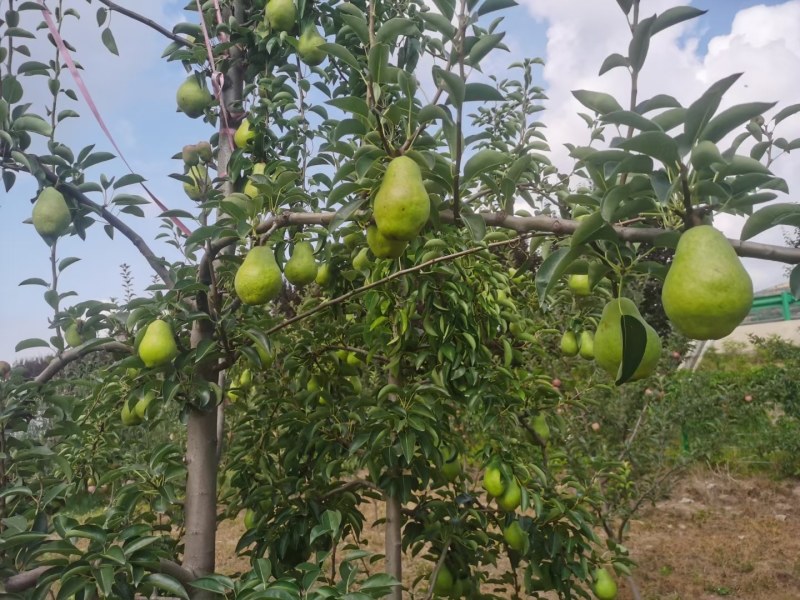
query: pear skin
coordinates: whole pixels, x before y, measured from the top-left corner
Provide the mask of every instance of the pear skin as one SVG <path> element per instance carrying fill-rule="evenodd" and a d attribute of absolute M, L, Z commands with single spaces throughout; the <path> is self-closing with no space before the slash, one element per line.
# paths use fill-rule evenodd
<path fill-rule="evenodd" d="M 269 0 L 266 6 L 266 20 L 269 24 L 272 30 L 289 32 L 293 29 L 296 23 L 297 15 L 297 11 L 293 0 Z"/>
<path fill-rule="evenodd" d="M 366 237 L 369 248 L 377 258 L 397 258 L 403 255 L 408 244 L 408 241 L 393 240 L 386 238 L 375 225 L 370 225 L 367 230 Z"/>
<path fill-rule="evenodd" d="M 635 304 L 629 298 L 617 298 L 608 302 L 604 308 L 594 338 L 594 351 L 596 363 L 613 377 L 617 377 L 622 360 L 622 328 L 621 319 L 622 315 L 629 315 L 638 318 L 646 330 L 647 338 L 644 354 L 638 367 L 629 381 L 633 381 L 647 377 L 655 370 L 661 353 L 661 341 L 656 332 L 641 316 Z"/>
<path fill-rule="evenodd" d="M 192 183 L 183 182 L 183 188 L 188 197 L 193 200 L 201 200 L 210 188 L 210 182 L 207 167 L 203 165 L 197 165 L 190 168 L 186 176 L 192 180 Z"/>
<path fill-rule="evenodd" d="M 316 27 L 312 22 L 304 27 L 301 35 L 298 41 L 298 54 L 301 60 L 306 64 L 310 66 L 317 66 L 325 60 L 326 53 L 318 47 L 325 43 L 325 39 L 320 35 Z"/>
<path fill-rule="evenodd" d="M 140 358 L 147 367 L 158 367 L 169 363 L 177 356 L 178 352 L 177 346 L 170 326 L 165 320 L 157 319 L 150 323 L 147 327 L 138 347 L 138 354 Z"/>
<path fill-rule="evenodd" d="M 560 342 L 560 348 L 562 355 L 572 357 L 577 355 L 579 350 L 578 341 L 574 331 L 568 330 L 563 335 Z"/>
<path fill-rule="evenodd" d="M 49 242 L 54 240 L 66 233 L 71 222 L 70 210 L 62 194 L 52 187 L 45 187 L 38 196 L 32 212 L 32 221 L 37 233 Z"/>
<path fill-rule="evenodd" d="M 211 103 L 213 98 L 207 88 L 204 79 L 198 75 L 192 74 L 179 87 L 176 94 L 177 105 L 180 111 L 185 113 L 189 118 L 197 118 L 203 115 L 206 109 Z"/>
<path fill-rule="evenodd" d="M 249 142 L 255 138 L 255 131 L 251 129 L 251 125 L 249 119 L 245 118 L 241 122 L 234 135 L 234 142 L 237 148 L 246 148 Z"/>
<path fill-rule="evenodd" d="M 282 288 L 282 275 L 271 248 L 266 246 L 257 246 L 250 250 L 236 273 L 234 281 L 235 291 L 243 303 L 250 305 L 259 305 L 264 304 L 277 297 Z"/>
<path fill-rule="evenodd" d="M 420 169 L 416 162 L 404 155 L 393 159 L 389 164 L 374 200 L 373 213 L 379 232 L 388 239 L 409 241 L 415 238 L 428 221 L 430 214 L 430 200 L 424 185 Z"/>
<path fill-rule="evenodd" d="M 595 576 L 595 581 L 593 587 L 593 591 L 598 600 L 615 600 L 617 596 L 617 584 L 605 568 L 601 568 L 596 571 Z"/>
<path fill-rule="evenodd" d="M 313 247 L 309 241 L 295 243 L 292 254 L 284 269 L 284 274 L 287 280 L 294 285 L 300 287 L 304 286 L 313 282 L 317 276 L 318 268 L 314 256 Z"/>
<path fill-rule="evenodd" d="M 753 300 L 753 289 L 752 280 L 725 236 L 710 225 L 700 225 L 692 228 L 682 234 L 662 289 L 662 303 L 666 314 L 677 330 L 686 337 L 698 340 L 716 340 L 729 335 L 749 313 Z"/>
<path fill-rule="evenodd" d="M 581 332 L 579 339 L 579 344 L 580 348 L 579 353 L 581 357 L 587 360 L 594 360 L 594 336 L 592 332 L 587 330 Z"/>

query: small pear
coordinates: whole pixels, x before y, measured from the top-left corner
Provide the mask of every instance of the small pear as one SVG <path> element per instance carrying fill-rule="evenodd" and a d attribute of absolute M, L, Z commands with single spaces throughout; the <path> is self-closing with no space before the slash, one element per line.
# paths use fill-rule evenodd
<path fill-rule="evenodd" d="M 331 268 L 329 263 L 322 263 L 317 270 L 317 274 L 315 278 L 315 281 L 319 286 L 324 287 L 328 285 L 331 282 L 332 278 Z"/>
<path fill-rule="evenodd" d="M 595 581 L 593 587 L 593 591 L 596 597 L 600 600 L 615 600 L 617 596 L 617 584 L 605 568 L 600 568 L 595 573 Z"/>
<path fill-rule="evenodd" d="M 40 193 L 33 208 L 32 221 L 37 233 L 49 243 L 66 233 L 71 222 L 70 210 L 62 194 L 52 187 L 46 187 Z"/>
<path fill-rule="evenodd" d="M 184 182 L 183 188 L 188 197 L 194 200 L 201 200 L 210 188 L 210 180 L 208 177 L 208 171 L 206 166 L 199 164 L 190 168 L 186 176 L 192 180 L 192 183 Z"/>
<path fill-rule="evenodd" d="M 438 596 L 450 596 L 453 589 L 454 582 L 454 578 L 452 573 L 446 565 L 442 564 L 437 574 L 433 588 L 434 593 Z"/>
<path fill-rule="evenodd" d="M 592 332 L 587 330 L 585 330 L 580 333 L 579 344 L 580 348 L 579 353 L 581 357 L 587 360 L 594 360 L 594 336 Z"/>
<path fill-rule="evenodd" d="M 525 547 L 525 543 L 527 539 L 527 536 L 517 520 L 511 522 L 508 526 L 503 529 L 503 536 L 508 546 L 514 550 L 521 552 Z"/>
<path fill-rule="evenodd" d="M 647 338 L 644 354 L 638 367 L 629 381 L 633 381 L 647 377 L 655 370 L 661 353 L 661 341 L 656 332 L 641 316 L 635 304 L 629 298 L 617 298 L 608 302 L 604 308 L 595 334 L 594 343 L 595 359 L 598 365 L 608 372 L 613 377 L 617 377 L 622 360 L 622 328 L 621 319 L 622 315 L 628 315 L 638 318 L 645 328 Z"/>
<path fill-rule="evenodd" d="M 259 305 L 264 304 L 278 296 L 282 288 L 282 276 L 271 248 L 266 246 L 258 246 L 251 249 L 246 256 L 242 264 L 237 271 L 234 280 L 234 287 L 237 294 L 243 303 L 250 305 Z"/>
<path fill-rule="evenodd" d="M 686 337 L 698 340 L 715 340 L 728 336 L 749 313 L 753 300 L 753 289 L 752 280 L 725 236 L 710 225 L 702 225 L 691 228 L 681 235 L 674 257 L 662 289 L 662 302 L 665 313 L 677 330 Z"/>
<path fill-rule="evenodd" d="M 255 138 L 255 131 L 251 129 L 251 124 L 248 118 L 244 118 L 241 122 L 234 135 L 234 143 L 239 148 L 246 148 L 249 142 Z"/>
<path fill-rule="evenodd" d="M 245 513 L 244 520 L 244 524 L 245 528 L 249 530 L 254 528 L 256 524 L 257 518 L 256 512 L 252 509 L 247 509 Z"/>
<path fill-rule="evenodd" d="M 313 23 L 309 23 L 304 27 L 298 42 L 298 54 L 301 60 L 306 64 L 310 66 L 317 66 L 325 60 L 326 53 L 318 47 L 325 43 L 325 39 L 320 35 L 316 27 Z"/>
<path fill-rule="evenodd" d="M 199 153 L 196 145 L 192 144 L 186 145 L 182 148 L 181 156 L 184 163 L 187 167 L 198 165 L 200 161 Z"/>
<path fill-rule="evenodd" d="M 358 271 L 364 271 L 369 270 L 371 263 L 368 253 L 369 248 L 362 248 L 359 252 L 353 259 L 352 264 L 354 269 Z"/>
<path fill-rule="evenodd" d="M 148 325 L 142 338 L 138 348 L 138 355 L 147 367 L 158 367 L 169 363 L 178 355 L 178 349 L 170 326 L 165 320 L 157 319 Z"/>
<path fill-rule="evenodd" d="M 546 418 L 544 414 L 540 413 L 533 418 L 532 425 L 533 430 L 543 444 L 547 444 L 550 438 L 551 432 Z"/>
<path fill-rule="evenodd" d="M 521 505 L 521 489 L 515 477 L 512 477 L 502 496 L 498 497 L 497 500 L 498 505 L 506 512 L 513 512 Z"/>
<path fill-rule="evenodd" d="M 587 296 L 591 295 L 591 288 L 589 274 L 571 274 L 568 278 L 568 286 L 569 288 L 575 296 Z"/>
<path fill-rule="evenodd" d="M 96 332 L 85 324 L 82 320 L 71 322 L 64 331 L 64 339 L 70 347 L 76 347 L 81 345 L 91 339 L 96 338 Z"/>
<path fill-rule="evenodd" d="M 293 0 L 268 0 L 266 7 L 266 19 L 271 29 L 278 31 L 290 32 L 296 24 L 297 11 Z"/>
<path fill-rule="evenodd" d="M 244 193 L 251 198 L 255 198 L 258 196 L 259 192 L 258 188 L 248 179 L 244 188 Z M 254 175 L 263 175 L 266 170 L 266 163 L 257 163 L 253 166 L 252 173 Z"/>
<path fill-rule="evenodd" d="M 575 334 L 572 330 L 568 330 L 563 335 L 560 342 L 560 350 L 563 355 L 571 357 L 578 354 L 579 348 L 577 338 Z"/>
<path fill-rule="evenodd" d="M 213 98 L 207 88 L 204 79 L 200 75 L 193 74 L 186 79 L 177 90 L 176 98 L 179 110 L 183 112 L 191 118 L 197 118 L 203 115 L 212 102 Z"/>
<path fill-rule="evenodd" d="M 211 161 L 213 157 L 213 149 L 211 145 L 208 141 L 201 141 L 196 144 L 196 148 L 198 153 L 199 159 L 203 162 L 207 163 Z"/>
<path fill-rule="evenodd" d="M 451 452 L 446 454 L 442 466 L 441 471 L 446 480 L 450 482 L 453 482 L 458 479 L 462 472 L 462 464 L 461 459 L 457 452 Z"/>
<path fill-rule="evenodd" d="M 122 423 L 126 426 L 132 426 L 139 425 L 143 420 L 137 415 L 135 411 L 130 408 L 128 403 L 126 399 L 123 405 L 121 412 L 121 417 Z"/>
<path fill-rule="evenodd" d="M 318 270 L 314 255 L 313 247 L 310 242 L 304 241 L 295 244 L 290 258 L 287 262 L 284 269 L 284 274 L 287 280 L 294 285 L 300 287 L 307 285 L 314 281 L 317 275 Z"/>
<path fill-rule="evenodd" d="M 496 497 L 502 496 L 505 490 L 505 485 L 503 481 L 501 470 L 495 465 L 490 464 L 485 470 L 482 485 L 489 495 Z"/>
<path fill-rule="evenodd" d="M 389 239 L 382 235 L 379 229 L 374 225 L 370 225 L 367 230 L 366 237 L 368 246 L 377 258 L 397 258 L 403 255 L 408 244 L 407 241 Z"/>
<path fill-rule="evenodd" d="M 144 419 L 148 408 L 153 400 L 155 399 L 155 394 L 152 390 L 148 390 L 141 395 L 138 400 L 134 406 L 134 412 L 139 419 Z"/>
<path fill-rule="evenodd" d="M 389 164 L 374 200 L 373 213 L 379 231 L 386 239 L 411 241 L 416 236 L 428 221 L 430 214 L 430 200 L 424 185 L 420 169 L 416 162 L 407 156 L 395 157 Z"/>
<path fill-rule="evenodd" d="M 695 170 L 709 169 L 713 164 L 725 162 L 718 148 L 715 143 L 708 140 L 702 140 L 692 149 L 690 159 L 691 163 Z"/>

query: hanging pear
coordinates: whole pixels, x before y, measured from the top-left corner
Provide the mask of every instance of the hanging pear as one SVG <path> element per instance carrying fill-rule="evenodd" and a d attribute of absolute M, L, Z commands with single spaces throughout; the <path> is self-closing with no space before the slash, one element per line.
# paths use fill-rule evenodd
<path fill-rule="evenodd" d="M 170 326 L 165 320 L 157 319 L 150 323 L 147 327 L 138 347 L 138 354 L 140 358 L 147 367 L 158 367 L 169 363 L 178 355 L 178 349 Z"/>
<path fill-rule="evenodd" d="M 729 335 L 749 313 L 753 300 L 753 286 L 750 277 L 730 244 L 723 234 L 708 224 L 694 227 L 683 233 L 678 243 L 674 257 L 662 289 L 662 302 L 665 313 L 679 332 L 689 338 L 699 340 L 716 340 Z"/>
<path fill-rule="evenodd" d="M 290 32 L 294 27 L 296 22 L 297 14 L 296 8 L 293 0 L 268 0 L 266 7 L 266 20 L 272 30 Z"/>
<path fill-rule="evenodd" d="M 303 29 L 302 33 L 298 41 L 298 54 L 301 60 L 306 64 L 310 66 L 317 66 L 324 61 L 326 54 L 320 47 L 326 40 L 321 36 L 316 27 L 313 23 L 308 23 Z"/>
<path fill-rule="evenodd" d="M 592 332 L 587 330 L 581 332 L 579 339 L 579 344 L 580 348 L 579 353 L 581 357 L 587 360 L 594 360 L 594 336 Z"/>
<path fill-rule="evenodd" d="M 256 246 L 249 251 L 234 277 L 234 287 L 237 294 L 243 303 L 250 305 L 259 305 L 264 304 L 277 297 L 282 288 L 282 276 L 271 248 L 266 246 Z"/>
<path fill-rule="evenodd" d="M 572 357 L 578 355 L 579 348 L 577 338 L 574 332 L 568 329 L 562 336 L 560 343 L 560 348 L 562 355 Z"/>
<path fill-rule="evenodd" d="M 615 600 L 617 596 L 617 584 L 605 568 L 600 568 L 595 573 L 595 581 L 593 587 L 593 591 L 596 597 L 600 600 Z"/>
<path fill-rule="evenodd" d="M 367 230 L 366 237 L 369 248 L 377 258 L 397 258 L 403 255 L 408 244 L 407 241 L 387 239 L 375 225 L 370 225 Z"/>
<path fill-rule="evenodd" d="M 409 241 L 416 237 L 430 217 L 430 200 L 424 185 L 420 169 L 416 162 L 407 156 L 400 156 L 392 160 L 388 166 L 374 201 L 373 212 L 377 226 L 381 234 L 388 239 Z"/>
<path fill-rule="evenodd" d="M 191 118 L 197 118 L 203 115 L 212 102 L 213 98 L 207 88 L 205 82 L 204 78 L 196 74 L 191 74 L 179 87 L 176 94 L 177 105 L 180 111 L 184 113 Z"/>
<path fill-rule="evenodd" d="M 287 262 L 284 269 L 284 274 L 287 280 L 294 285 L 300 287 L 304 286 L 313 282 L 317 275 L 318 268 L 314 256 L 313 247 L 310 242 L 304 241 L 295 244 L 290 258 Z"/>
<path fill-rule="evenodd" d="M 52 187 L 46 187 L 41 191 L 33 208 L 32 221 L 37 233 L 50 243 L 66 233 L 71 222 L 71 218 L 69 208 L 62 194 Z"/>
<path fill-rule="evenodd" d="M 655 330 L 642 318 L 636 305 L 629 298 L 617 298 L 608 302 L 604 308 L 594 338 L 594 353 L 597 364 L 605 370 L 613 377 L 617 378 L 623 355 L 623 337 L 621 319 L 622 315 L 629 315 L 637 318 L 645 328 L 647 338 L 644 354 L 639 365 L 629 381 L 633 381 L 647 377 L 655 370 L 661 353 L 661 341 Z"/>
<path fill-rule="evenodd" d="M 521 489 L 515 477 L 512 477 L 502 496 L 497 498 L 497 502 L 501 509 L 507 512 L 513 512 L 520 506 L 522 494 Z"/>
<path fill-rule="evenodd" d="M 259 191 L 255 184 L 248 178 L 245 184 L 243 192 L 251 198 L 255 198 L 259 195 Z M 254 175 L 264 175 L 267 167 L 266 163 L 257 163 L 253 166 L 252 173 Z"/>
<path fill-rule="evenodd" d="M 234 142 L 237 147 L 243 149 L 247 147 L 248 143 L 254 139 L 256 134 L 252 128 L 249 119 L 244 118 L 241 122 L 234 135 Z"/>
<path fill-rule="evenodd" d="M 199 164 L 190 168 L 186 176 L 190 178 L 192 182 L 183 182 L 183 188 L 188 197 L 193 200 L 201 200 L 205 194 L 211 187 L 207 167 Z"/>
<path fill-rule="evenodd" d="M 544 414 L 540 413 L 533 418 L 532 424 L 532 428 L 536 435 L 543 444 L 547 444 L 551 434 L 548 422 Z"/>

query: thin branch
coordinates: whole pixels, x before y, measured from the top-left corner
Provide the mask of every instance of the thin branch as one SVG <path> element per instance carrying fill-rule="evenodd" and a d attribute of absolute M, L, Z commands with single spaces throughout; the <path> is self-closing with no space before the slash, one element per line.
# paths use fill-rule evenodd
<path fill-rule="evenodd" d="M 448 538 L 432 573 L 430 580 L 429 589 L 424 600 L 432 600 L 434 593 L 435 583 L 439 573 L 445 562 L 449 550 L 450 544 L 449 538 Z"/>
<path fill-rule="evenodd" d="M 347 491 L 363 487 L 383 494 L 383 490 L 373 483 L 363 479 L 354 479 L 343 484 L 323 494 L 319 498 L 320 500 L 324 500 Z"/>
<path fill-rule="evenodd" d="M 53 358 L 47 366 L 33 381 L 38 384 L 43 384 L 47 382 L 60 372 L 64 367 L 88 354 L 101 351 L 112 352 L 122 352 L 130 354 L 133 348 L 123 343 L 115 340 L 102 343 L 90 342 L 69 350 Z"/>
<path fill-rule="evenodd" d="M 172 32 L 150 19 L 129 9 L 123 7 L 109 0 L 99 0 L 100 3 L 106 6 L 111 10 L 117 12 L 143 24 L 147 26 L 182 46 L 187 47 L 192 47 L 192 44 L 187 40 Z"/>

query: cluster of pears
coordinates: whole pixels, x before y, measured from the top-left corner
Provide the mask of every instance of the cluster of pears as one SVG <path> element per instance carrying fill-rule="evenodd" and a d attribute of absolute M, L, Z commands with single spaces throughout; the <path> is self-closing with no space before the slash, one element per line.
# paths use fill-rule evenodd
<path fill-rule="evenodd" d="M 593 360 L 595 356 L 594 349 L 594 334 L 589 330 L 582 330 L 578 336 L 573 330 L 567 330 L 562 336 L 560 343 L 560 348 L 561 352 L 564 356 L 573 357 L 578 355 L 587 360 Z"/>
<path fill-rule="evenodd" d="M 208 166 L 213 159 L 213 150 L 210 143 L 206 141 L 201 141 L 196 144 L 192 144 L 184 146 L 181 152 L 181 158 L 183 161 L 186 174 L 191 181 L 183 183 L 183 188 L 188 197 L 194 200 L 202 200 L 207 194 L 211 186 L 211 180 L 208 173 Z"/>
<path fill-rule="evenodd" d="M 49 244 L 53 244 L 56 240 L 67 232 L 71 223 L 71 216 L 69 208 L 63 195 L 53 187 L 45 187 L 38 196 L 32 211 L 32 222 L 38 234 Z"/>
<path fill-rule="evenodd" d="M 283 275 L 292 285 L 303 287 L 317 280 L 319 269 L 315 259 L 312 243 L 306 241 L 299 241 L 293 246 L 291 255 L 282 274 L 270 246 L 256 246 L 249 251 L 236 273 L 234 280 L 235 291 L 242 302 L 249 305 L 262 305 L 276 298 L 282 289 L 282 279 Z"/>
<path fill-rule="evenodd" d="M 623 358 L 623 333 L 622 316 L 626 315 L 637 319 L 644 328 L 646 333 L 646 342 L 644 352 L 640 362 L 634 373 L 628 380 L 633 381 L 648 377 L 655 371 L 662 349 L 661 341 L 656 331 L 644 320 L 634 302 L 627 298 L 621 297 L 610 300 L 604 307 L 594 338 L 595 362 L 613 377 L 617 378 Z"/>
<path fill-rule="evenodd" d="M 188 77 L 179 87 L 176 94 L 176 98 L 178 110 L 193 119 L 202 116 L 213 101 L 213 98 L 207 87 L 204 76 L 194 73 Z"/>
<path fill-rule="evenodd" d="M 454 599 L 462 598 L 471 596 L 473 586 L 471 577 L 468 568 L 459 570 L 458 568 L 445 562 L 440 567 L 433 584 L 433 589 L 434 595 L 441 597 L 448 597 Z"/>
<path fill-rule="evenodd" d="M 730 244 L 723 234 L 710 225 L 700 225 L 691 228 L 682 234 L 662 289 L 662 303 L 666 314 L 677 330 L 686 337 L 698 340 L 716 340 L 729 335 L 749 313 L 753 300 L 753 286 L 750 277 Z"/>
<path fill-rule="evenodd" d="M 178 354 L 178 349 L 170 324 L 161 319 L 155 319 L 144 329 L 140 340 L 136 344 L 137 354 L 146 367 L 160 367 L 169 364 Z"/>
<path fill-rule="evenodd" d="M 498 505 L 505 512 L 512 513 L 521 505 L 522 495 L 522 490 L 515 476 L 511 473 L 509 469 L 497 460 L 493 460 L 487 466 L 484 472 L 483 480 L 482 484 L 488 495 L 495 498 Z"/>

